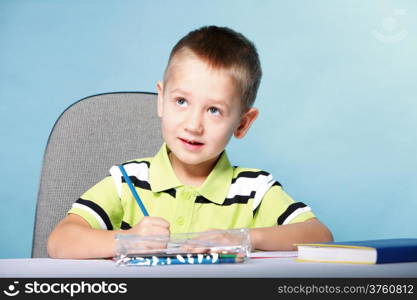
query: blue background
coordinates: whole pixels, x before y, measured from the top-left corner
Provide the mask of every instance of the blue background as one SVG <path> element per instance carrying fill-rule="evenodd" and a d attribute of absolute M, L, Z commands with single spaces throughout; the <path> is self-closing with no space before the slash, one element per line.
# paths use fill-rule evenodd
<path fill-rule="evenodd" d="M 257 45 L 264 72 L 256 104 L 261 113 L 247 137 L 242 140 L 232 140 L 228 148 L 232 163 L 265 169 L 273 173 L 292 197 L 312 206 L 318 217 L 332 229 L 336 240 L 400 237 L 417 237 L 417 103 L 416 96 L 417 58 L 417 6 L 415 1 L 261 1 L 166 1 L 40 0 L 34 1 L 0 0 L 0 156 L 2 170 L 0 184 L 0 258 L 30 257 L 37 192 L 43 153 L 50 131 L 56 119 L 67 106 L 81 98 L 98 93 L 118 91 L 156 91 L 155 84 L 161 78 L 170 50 L 177 40 L 191 30 L 209 24 L 228 26 L 243 33 Z"/>

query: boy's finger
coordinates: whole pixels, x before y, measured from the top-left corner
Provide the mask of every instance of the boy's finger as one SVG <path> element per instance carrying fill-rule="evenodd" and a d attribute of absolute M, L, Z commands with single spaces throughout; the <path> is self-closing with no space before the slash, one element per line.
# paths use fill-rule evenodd
<path fill-rule="evenodd" d="M 170 227 L 170 223 L 166 220 L 164 218 L 156 217 L 148 217 L 152 225 L 154 225 L 159 226 L 164 228 L 168 228 Z"/>
<path fill-rule="evenodd" d="M 164 236 L 168 237 L 170 234 L 169 228 L 168 230 L 167 228 L 157 225 L 153 225 L 148 227 L 143 231 L 144 235 L 151 235 L 160 236 Z"/>
<path fill-rule="evenodd" d="M 158 227 L 163 228 L 168 230 L 170 226 L 170 223 L 164 219 L 163 218 L 155 217 L 145 217 L 139 221 L 135 226 L 146 227 Z"/>

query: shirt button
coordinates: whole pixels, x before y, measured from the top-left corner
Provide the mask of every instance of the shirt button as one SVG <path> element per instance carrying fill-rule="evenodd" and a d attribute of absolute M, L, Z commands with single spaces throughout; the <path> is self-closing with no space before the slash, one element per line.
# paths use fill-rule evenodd
<path fill-rule="evenodd" d="M 184 217 L 181 216 L 177 218 L 177 224 L 181 226 L 184 225 L 184 220 L 185 222 Z"/>

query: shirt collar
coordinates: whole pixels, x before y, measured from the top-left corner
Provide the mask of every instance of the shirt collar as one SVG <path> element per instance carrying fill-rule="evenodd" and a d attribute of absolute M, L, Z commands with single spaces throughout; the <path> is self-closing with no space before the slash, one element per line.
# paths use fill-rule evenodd
<path fill-rule="evenodd" d="M 233 169 L 227 156 L 226 151 L 223 151 L 218 160 L 214 168 L 201 186 L 195 188 L 196 191 L 205 198 L 217 204 L 223 204 L 228 192 L 233 175 Z M 153 192 L 159 192 L 173 188 L 175 188 L 183 185 L 176 176 L 169 159 L 168 154 L 168 149 L 166 143 L 164 143 L 158 153 L 154 156 L 150 168 L 149 180 Z"/>
<path fill-rule="evenodd" d="M 231 165 L 227 156 L 226 151 L 223 151 L 215 166 L 206 179 L 204 183 L 200 186 L 196 188 L 197 192 L 207 199 L 217 204 L 223 204 L 227 195 L 231 182 L 233 175 L 233 169 Z"/>
<path fill-rule="evenodd" d="M 159 192 L 163 191 L 183 185 L 176 176 L 169 159 L 168 154 L 168 149 L 166 143 L 164 143 L 158 152 L 154 157 L 152 161 L 150 166 L 149 181 L 153 192 Z"/>

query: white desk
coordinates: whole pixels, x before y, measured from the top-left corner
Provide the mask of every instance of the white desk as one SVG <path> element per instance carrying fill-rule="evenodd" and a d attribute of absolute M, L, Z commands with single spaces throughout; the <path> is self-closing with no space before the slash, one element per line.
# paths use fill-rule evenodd
<path fill-rule="evenodd" d="M 238 264 L 204 265 L 179 265 L 144 267 L 117 267 L 113 261 L 109 260 L 67 260 L 40 258 L 34 259 L 0 259 L 0 277 L 19 278 L 25 277 L 62 278 L 69 277 L 88 278 L 117 278 L 140 277 L 153 278 L 157 277 L 174 278 L 210 278 L 214 277 L 251 278 L 257 277 L 264 278 L 287 278 L 302 277 L 306 278 L 369 277 L 379 278 L 386 277 L 410 277 L 417 278 L 417 262 L 409 263 L 370 265 L 295 262 L 293 258 L 280 258 L 251 259 L 248 263 Z"/>

